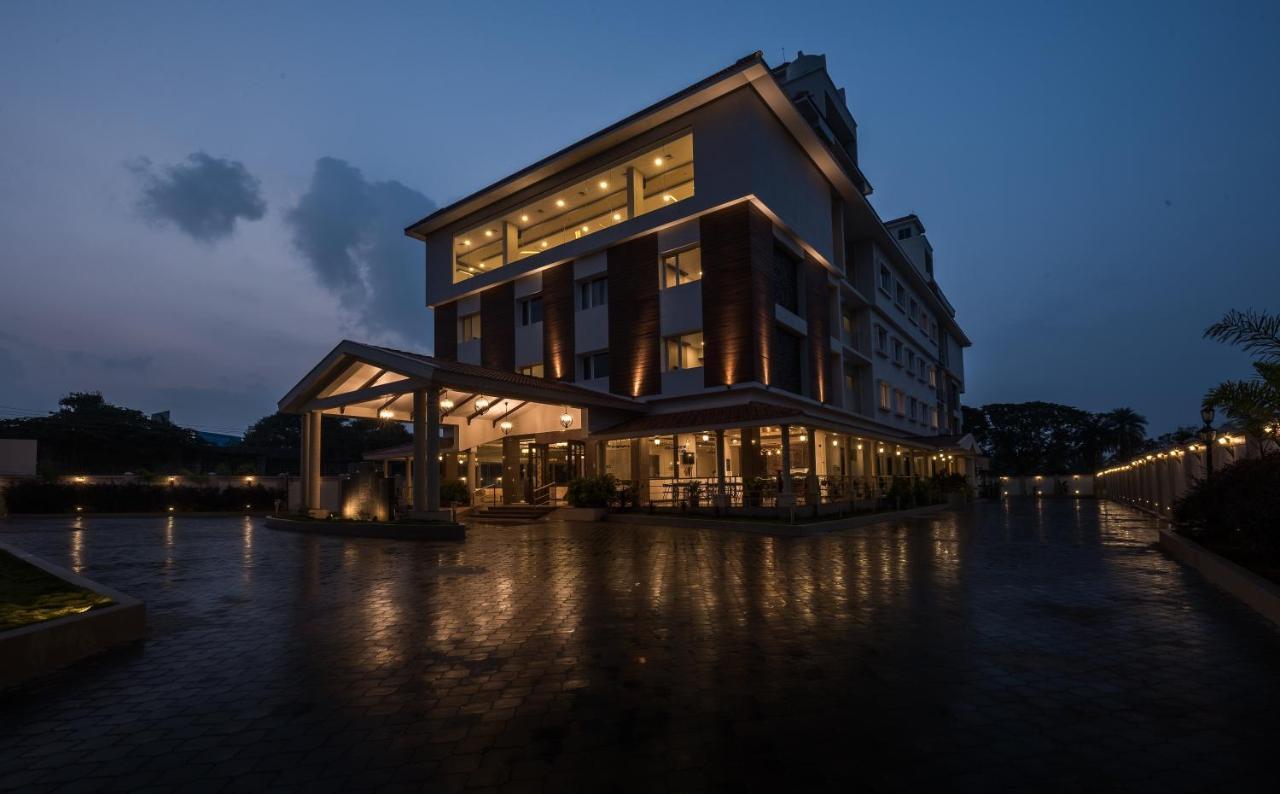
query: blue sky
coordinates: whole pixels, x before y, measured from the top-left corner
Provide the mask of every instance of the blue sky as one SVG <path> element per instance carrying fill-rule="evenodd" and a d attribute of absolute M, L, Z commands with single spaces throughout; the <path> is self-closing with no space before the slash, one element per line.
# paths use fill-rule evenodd
<path fill-rule="evenodd" d="M 1194 421 L 1205 387 L 1249 372 L 1245 356 L 1199 338 L 1203 327 L 1231 307 L 1278 307 L 1280 184 L 1280 3 L 696 3 L 238 4 L 9 2 L 0 8 L 0 173 L 0 412 L 49 410 L 67 390 L 100 389 L 111 399 L 203 428 L 237 430 L 273 409 L 275 400 L 343 336 L 423 346 L 429 334 L 415 242 L 397 239 L 401 226 L 760 48 L 774 64 L 798 51 L 823 52 L 860 125 L 860 155 L 882 217 L 919 212 L 936 251 L 937 275 L 974 342 L 966 357 L 969 404 L 1043 399 L 1100 411 L 1125 404 L 1150 417 L 1153 433 Z M 206 176 L 243 201 L 205 227 L 183 222 L 184 190 Z"/>

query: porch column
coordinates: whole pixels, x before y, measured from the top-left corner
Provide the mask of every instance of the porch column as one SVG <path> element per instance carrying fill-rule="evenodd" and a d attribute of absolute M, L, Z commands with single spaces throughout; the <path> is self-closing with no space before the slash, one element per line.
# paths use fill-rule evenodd
<path fill-rule="evenodd" d="M 308 474 L 306 506 L 309 513 L 314 517 L 323 517 L 326 513 L 321 507 L 321 488 L 322 476 L 321 459 L 322 437 L 322 413 L 318 411 L 308 413 L 307 420 L 310 425 L 307 468 Z"/>
<path fill-rule="evenodd" d="M 416 389 L 413 393 L 413 422 L 414 444 L 413 478 L 414 486 L 414 513 L 420 518 L 434 518 L 439 512 L 440 467 L 439 462 L 439 403 L 430 398 L 426 389 Z"/>
<path fill-rule="evenodd" d="M 808 470 L 806 489 L 809 496 L 809 503 L 815 505 L 820 504 L 820 489 L 817 468 L 817 449 L 818 443 L 817 428 L 810 426 L 808 430 L 807 466 Z"/>
<path fill-rule="evenodd" d="M 726 491 L 725 448 L 724 429 L 715 430 L 716 458 L 717 492 L 715 503 L 717 507 L 723 508 L 728 506 L 729 500 Z"/>
<path fill-rule="evenodd" d="M 781 484 L 777 501 L 779 507 L 788 507 L 794 504 L 794 496 L 792 492 L 792 486 L 790 472 L 791 451 L 790 444 L 790 425 L 780 425 L 781 449 Z"/>
<path fill-rule="evenodd" d="M 635 493 L 637 504 L 649 503 L 650 499 L 648 480 L 649 476 L 648 452 L 644 445 L 649 443 L 649 438 L 636 437 L 631 440 L 630 452 L 631 456 L 631 478 L 634 483 Z"/>
<path fill-rule="evenodd" d="M 516 502 L 519 494 L 520 451 L 519 444 L 519 439 L 508 435 L 502 438 L 502 468 L 501 481 L 502 504 L 512 504 Z"/>
<path fill-rule="evenodd" d="M 309 508 L 310 478 L 309 470 L 310 458 L 310 443 L 311 421 L 310 412 L 302 414 L 299 418 L 301 431 L 300 468 L 299 499 L 298 504 L 298 512 L 304 512 Z"/>

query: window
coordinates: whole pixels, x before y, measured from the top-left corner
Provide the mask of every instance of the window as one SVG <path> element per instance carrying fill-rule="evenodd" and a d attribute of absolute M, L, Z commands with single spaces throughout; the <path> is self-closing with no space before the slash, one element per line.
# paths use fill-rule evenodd
<path fill-rule="evenodd" d="M 771 386 L 790 391 L 796 394 L 803 394 L 803 338 L 789 331 L 779 324 L 774 327 L 774 344 L 769 364 L 771 372 Z"/>
<path fill-rule="evenodd" d="M 928 365 L 928 382 L 931 388 L 937 388 L 937 368 L 933 365 Z"/>
<path fill-rule="evenodd" d="M 895 338 L 892 340 L 893 346 L 893 360 L 896 365 L 902 366 L 903 360 L 903 344 L 900 339 Z"/>
<path fill-rule="evenodd" d="M 914 375 L 916 370 L 916 360 L 915 353 L 910 350 L 906 350 L 906 365 L 908 372 Z"/>
<path fill-rule="evenodd" d="M 701 331 L 666 338 L 666 370 L 671 371 L 703 367 L 703 335 Z"/>
<path fill-rule="evenodd" d="M 701 256 L 699 245 L 694 247 L 662 255 L 662 288 L 670 288 L 700 280 L 702 276 Z"/>
<path fill-rule="evenodd" d="M 918 323 L 917 317 L 919 313 L 919 308 L 915 299 L 911 299 L 910 302 L 909 315 L 910 321 L 914 324 Z"/>
<path fill-rule="evenodd" d="M 888 349 L 888 336 L 885 328 L 877 325 L 876 328 L 876 348 L 879 353 L 883 355 L 887 355 Z"/>
<path fill-rule="evenodd" d="M 909 400 L 909 406 L 908 417 L 911 422 L 917 421 L 918 411 L 918 399 L 912 396 Z"/>
<path fill-rule="evenodd" d="M 933 429 L 938 429 L 939 425 L 939 413 L 936 406 L 930 406 L 929 412 L 930 416 L 930 424 Z"/>
<path fill-rule="evenodd" d="M 580 357 L 580 364 L 582 380 L 590 380 L 609 376 L 609 360 L 607 350 L 594 353 L 587 354 Z"/>
<path fill-rule="evenodd" d="M 632 218 L 692 197 L 694 193 L 693 135 L 686 133 L 664 144 L 644 151 L 575 183 L 561 185 L 544 193 L 530 203 L 464 231 L 453 238 L 453 282 L 457 283 L 625 222 Z"/>
<path fill-rule="evenodd" d="M 895 303 L 899 309 L 903 309 L 906 298 L 906 290 L 904 286 L 901 282 L 896 282 L 896 292 Z"/>
<path fill-rule="evenodd" d="M 477 340 L 481 338 L 481 326 L 479 313 L 474 313 L 460 317 L 460 331 L 459 342 L 467 342 Z"/>
<path fill-rule="evenodd" d="M 897 239 L 902 240 L 909 239 L 912 235 L 912 230 L 910 226 L 904 227 L 898 229 L 897 234 Z"/>
<path fill-rule="evenodd" d="M 881 380 L 879 384 L 879 408 L 884 411 L 890 411 L 890 385 L 885 381 Z"/>
<path fill-rule="evenodd" d="M 936 343 L 938 340 L 938 326 L 936 320 L 930 318 L 929 323 L 930 334 L 930 338 Z"/>
<path fill-rule="evenodd" d="M 542 298 L 538 296 L 520 300 L 520 316 L 521 326 L 529 326 L 536 323 L 542 322 L 543 318 L 542 305 Z"/>
<path fill-rule="evenodd" d="M 879 267 L 879 286 L 881 290 L 892 298 L 892 277 L 889 268 L 882 263 Z"/>
<path fill-rule="evenodd" d="M 773 277 L 776 302 L 793 313 L 798 314 L 800 310 L 799 303 L 799 262 L 791 250 L 780 244 L 775 242 L 773 260 Z"/>
<path fill-rule="evenodd" d="M 544 371 L 544 364 L 538 363 L 518 368 L 519 374 L 541 378 L 545 377 Z"/>
<path fill-rule="evenodd" d="M 599 306 L 607 306 L 608 298 L 608 277 L 600 277 L 579 283 L 579 308 L 583 310 Z"/>
<path fill-rule="evenodd" d="M 903 391 L 895 389 L 894 394 L 895 413 L 899 416 L 904 416 L 906 408 L 906 397 Z"/>

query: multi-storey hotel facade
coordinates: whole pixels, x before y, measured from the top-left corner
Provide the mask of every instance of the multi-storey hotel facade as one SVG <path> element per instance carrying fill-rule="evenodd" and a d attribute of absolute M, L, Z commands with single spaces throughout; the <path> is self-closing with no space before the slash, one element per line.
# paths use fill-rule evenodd
<path fill-rule="evenodd" d="M 510 503 L 551 501 L 573 476 L 606 472 L 632 485 L 641 502 L 674 503 L 692 491 L 722 506 L 874 497 L 896 479 L 972 470 L 972 445 L 961 434 L 959 399 L 964 390 L 963 350 L 970 344 L 934 277 L 933 253 L 919 217 L 882 221 L 867 200 L 872 188 L 858 166 L 857 125 L 819 55 L 804 55 L 771 69 L 757 53 L 408 227 L 405 233 L 425 244 L 426 302 L 434 311 L 435 350 L 430 356 L 344 342 L 280 403 L 283 410 L 305 414 L 308 508 L 318 509 L 318 417 L 325 412 L 415 422 L 413 490 L 427 495 L 418 512 L 440 509 L 434 498 L 440 478 L 464 480 L 479 500 Z"/>

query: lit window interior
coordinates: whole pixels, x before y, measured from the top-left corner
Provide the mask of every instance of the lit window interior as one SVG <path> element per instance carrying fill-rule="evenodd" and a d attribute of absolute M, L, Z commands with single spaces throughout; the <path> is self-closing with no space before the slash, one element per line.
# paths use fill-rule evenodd
<path fill-rule="evenodd" d="M 454 237 L 454 283 L 458 282 L 610 227 L 694 195 L 693 141 L 690 133 L 575 183 L 545 193 L 533 203 L 486 222 Z"/>
<path fill-rule="evenodd" d="M 700 247 L 695 246 L 678 252 L 667 253 L 662 256 L 663 274 L 662 286 L 667 289 L 700 280 L 702 275 Z"/>
<path fill-rule="evenodd" d="M 703 366 L 703 354 L 704 346 L 703 335 L 701 331 L 667 338 L 667 371 L 698 368 Z"/>

